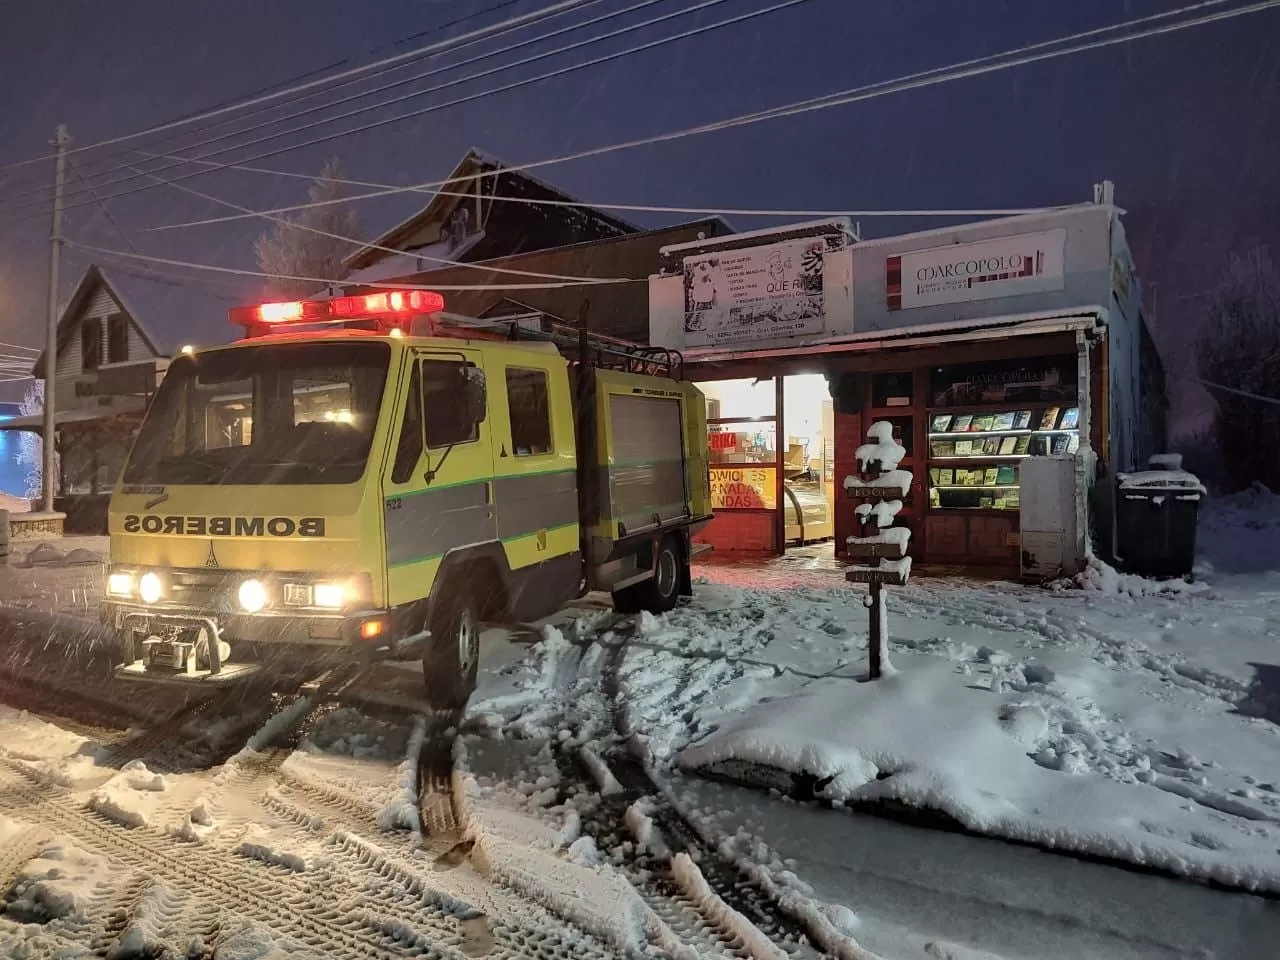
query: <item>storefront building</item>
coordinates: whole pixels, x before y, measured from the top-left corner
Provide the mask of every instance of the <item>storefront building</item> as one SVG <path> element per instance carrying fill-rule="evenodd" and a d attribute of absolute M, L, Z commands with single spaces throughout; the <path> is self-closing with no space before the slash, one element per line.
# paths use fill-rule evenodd
<path fill-rule="evenodd" d="M 854 529 L 853 504 L 843 492 L 843 479 L 856 471 L 853 454 L 872 422 L 888 420 L 908 454 L 903 466 L 915 476 L 900 517 L 912 529 L 911 552 L 916 564 L 1039 576 L 1079 569 L 1096 529 L 1101 478 L 1131 468 L 1159 449 L 1163 432 L 1163 374 L 1142 317 L 1137 280 L 1109 183 L 1096 187 L 1094 203 L 860 243 L 840 219 L 665 248 L 664 270 L 650 279 L 651 342 L 683 352 L 687 374 L 708 394 L 713 491 L 718 515 L 704 535 L 720 552 L 780 553 L 797 544 L 830 539 L 837 557 Z"/>

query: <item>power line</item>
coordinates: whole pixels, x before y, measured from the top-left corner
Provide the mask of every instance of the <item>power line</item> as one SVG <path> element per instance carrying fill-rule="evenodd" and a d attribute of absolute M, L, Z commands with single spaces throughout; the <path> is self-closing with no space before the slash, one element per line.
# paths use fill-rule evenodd
<path fill-rule="evenodd" d="M 586 201 L 544 199 L 485 194 L 482 199 L 530 205 L 637 212 L 734 216 L 771 216 L 804 219 L 817 219 L 837 217 L 918 217 L 1007 216 L 1051 212 L 1066 205 L 1022 208 L 988 208 L 932 210 L 832 210 L 741 208 L 723 208 L 590 202 Z M 315 181 L 316 175 L 166 154 L 159 154 L 134 149 L 135 153 L 151 158 L 173 159 L 221 170 L 233 170 Z M 332 181 L 341 185 L 397 190 L 396 186 L 379 182 L 330 177 Z M 422 188 L 414 191 L 435 196 L 475 199 L 476 193 Z M 197 223 L 143 228 L 148 231 L 159 231 L 203 224 Z"/>
<path fill-rule="evenodd" d="M 534 43 L 628 13 L 635 9 L 666 0 L 645 0 L 645 2 L 620 11 L 568 26 L 552 33 L 538 36 L 528 40 L 388 84 L 289 114 L 192 143 L 180 148 L 187 150 L 213 145 L 316 112 L 326 110 L 354 100 L 366 98 L 389 89 L 473 63 L 483 61 L 529 44 Z M 451 53 L 524 28 L 535 22 L 552 19 L 567 11 L 557 9 L 532 21 L 499 30 L 490 35 L 454 44 L 447 52 Z M 299 101 L 330 93 L 400 69 L 409 64 L 401 63 L 372 72 L 368 75 L 340 82 L 325 90 L 310 92 L 295 99 Z M 206 131 L 274 110 L 281 104 L 273 104 L 250 111 L 244 115 L 222 120 L 201 128 Z M 108 187 L 137 180 L 138 176 L 126 176 L 107 181 L 99 186 Z M 594 5 L 604 0 L 576 0 L 575 9 Z M 208 155 L 215 155 L 261 142 L 257 140 L 247 144 L 238 144 Z M 20 201 L 51 189 L 47 186 L 16 198 Z M 127 161 L 104 172 L 109 175 L 125 169 Z M 419 96 L 443 88 L 438 86 L 413 94 Z M 186 134 L 163 138 L 158 143 L 170 142 Z M 434 59 L 437 53 L 414 58 L 418 60 Z M 7 212 L 24 209 L 32 204 L 21 204 Z M 330 117 L 323 123 L 333 122 L 344 117 Z M 283 136 L 295 131 L 283 131 L 277 136 Z M 117 152 L 112 159 L 118 159 L 123 152 Z M 384 105 L 374 105 L 367 109 L 377 109 Z M 162 173 L 171 168 L 163 168 L 155 172 Z"/>
<path fill-rule="evenodd" d="M 1264 0 L 1248 6 L 1180 21 L 1127 34 L 1050 50 L 1042 49 L 1060 44 L 1072 38 L 1060 38 L 891 80 L 854 88 L 778 107 L 656 135 L 619 142 L 504 168 L 507 172 L 526 171 L 629 149 L 661 143 L 872 99 L 887 95 L 949 82 L 1171 32 L 1268 9 L 1280 4 L 1280 0 Z M 420 192 L 443 186 L 495 176 L 491 171 L 354 195 L 344 200 L 355 201 L 409 192 Z M 170 229 L 245 219 L 239 215 L 170 225 Z M 1089 31 L 1091 35 L 1119 30 L 1154 19 L 1147 17 Z M 317 206 L 323 203 L 279 207 L 262 212 L 281 214 Z M 298 149 L 321 141 L 314 140 L 287 149 Z M 1182 10 L 1195 10 L 1209 5 L 1201 3 Z M 1044 52 L 1014 55 L 1038 49 Z"/>
<path fill-rule="evenodd" d="M 72 148 L 69 152 L 82 152 L 158 133 L 194 122 L 211 118 L 299 93 L 354 76 L 359 76 L 377 68 L 403 62 L 425 53 L 445 48 L 463 40 L 492 33 L 497 29 L 527 22 L 553 10 L 570 9 L 582 0 L 560 0 L 534 11 L 515 16 L 495 24 L 479 28 L 452 40 L 440 41 L 350 69 L 328 77 L 293 85 L 282 90 L 253 97 L 233 104 L 204 111 L 189 117 L 164 123 L 141 130 Z M 0 169 L 8 169 L 50 159 L 52 155 L 4 164 Z"/>
<path fill-rule="evenodd" d="M 1177 378 L 1198 383 L 1203 387 L 1273 405 L 1280 406 L 1280 398 L 1270 397 L 1231 387 L 1211 382 L 1189 374 L 1172 372 L 1169 374 Z"/>
<path fill-rule="evenodd" d="M 92 184 L 85 178 L 71 157 L 66 157 L 72 170 L 85 184 L 106 219 L 120 237 L 133 252 L 138 252 L 136 247 L 128 235 L 120 226 L 98 195 Z"/>
<path fill-rule="evenodd" d="M 573 281 L 585 284 L 602 284 L 639 282 L 630 278 L 593 278 L 546 273 L 468 263 L 406 251 L 367 242 L 268 214 L 262 214 L 265 219 L 316 235 L 345 242 L 362 249 L 374 249 L 402 257 L 425 260 L 446 266 L 478 270 L 488 273 L 496 273 L 544 279 Z M 221 205 L 247 213 L 254 213 L 250 209 L 234 203 L 148 173 L 154 179 L 181 191 Z"/>
<path fill-rule="evenodd" d="M 572 64 L 532 77 L 489 89 L 393 117 L 371 122 L 355 128 L 258 153 L 245 159 L 257 160 L 336 139 L 478 100 L 496 94 L 538 83 L 704 33 L 732 25 L 803 3 L 810 0 L 781 0 L 771 6 L 725 19 L 589 60 Z M 596 42 L 629 30 L 638 29 L 683 13 L 720 3 L 725 0 L 703 0 L 700 4 L 676 14 L 669 14 L 596 38 L 589 42 Z M 270 140 L 273 136 L 232 147 L 221 148 L 204 156 L 210 157 Z M 121 198 L 153 187 L 148 185 L 120 191 L 110 195 L 108 199 Z M 356 112 L 361 113 L 382 108 L 387 104 L 371 105 Z M 290 131 L 294 132 L 331 121 L 319 121 Z M 174 179 L 181 180 L 200 175 L 198 171 Z M 82 202 L 68 204 L 66 210 L 81 206 Z M 473 78 L 469 77 L 448 84 L 455 85 Z"/>
<path fill-rule="evenodd" d="M 276 280 L 286 280 L 315 283 L 319 285 L 342 285 L 344 281 L 304 276 L 273 274 L 243 269 L 219 266 L 106 249 L 64 239 L 65 244 L 92 254 L 130 258 L 172 266 L 209 271 L 224 274 Z M 390 283 L 379 281 L 360 281 L 349 285 L 385 289 L 408 290 L 420 289 L 440 292 L 489 291 L 511 291 L 545 289 L 558 289 L 596 285 L 595 282 L 567 281 L 523 284 L 425 285 L 403 283 Z M 637 278 L 634 282 L 647 281 L 647 278 Z"/>

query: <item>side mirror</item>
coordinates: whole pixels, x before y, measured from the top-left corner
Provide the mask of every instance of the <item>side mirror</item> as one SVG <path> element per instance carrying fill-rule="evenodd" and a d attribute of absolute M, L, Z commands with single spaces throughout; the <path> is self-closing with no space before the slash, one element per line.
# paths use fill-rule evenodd
<path fill-rule="evenodd" d="M 485 418 L 487 406 L 487 390 L 485 373 L 480 368 L 468 365 L 459 368 L 459 394 L 461 398 L 463 422 L 474 425 L 481 423 Z"/>

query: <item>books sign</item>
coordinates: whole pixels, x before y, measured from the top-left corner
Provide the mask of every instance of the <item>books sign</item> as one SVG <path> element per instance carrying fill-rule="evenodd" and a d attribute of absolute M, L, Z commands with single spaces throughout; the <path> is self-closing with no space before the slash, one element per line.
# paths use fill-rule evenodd
<path fill-rule="evenodd" d="M 822 237 L 813 237 L 683 258 L 686 345 L 713 345 L 821 333 L 824 328 L 823 301 L 823 269 L 827 241 Z"/>
<path fill-rule="evenodd" d="M 957 244 L 887 257 L 886 262 L 886 296 L 888 309 L 894 310 L 1063 290 L 1066 229 L 1048 231 L 964 244 Z"/>

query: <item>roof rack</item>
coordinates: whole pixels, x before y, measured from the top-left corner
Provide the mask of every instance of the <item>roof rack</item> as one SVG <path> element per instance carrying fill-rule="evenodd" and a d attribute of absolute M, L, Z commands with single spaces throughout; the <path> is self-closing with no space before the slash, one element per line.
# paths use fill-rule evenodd
<path fill-rule="evenodd" d="M 585 329 L 580 325 L 557 320 L 541 312 L 530 312 L 497 318 L 479 319 L 448 313 L 436 313 L 433 318 L 437 324 L 451 326 L 460 331 L 471 329 L 487 337 L 501 336 L 505 340 L 550 342 L 556 345 L 564 356 L 572 362 L 645 375 L 683 379 L 683 355 L 678 351 L 648 346 Z"/>

